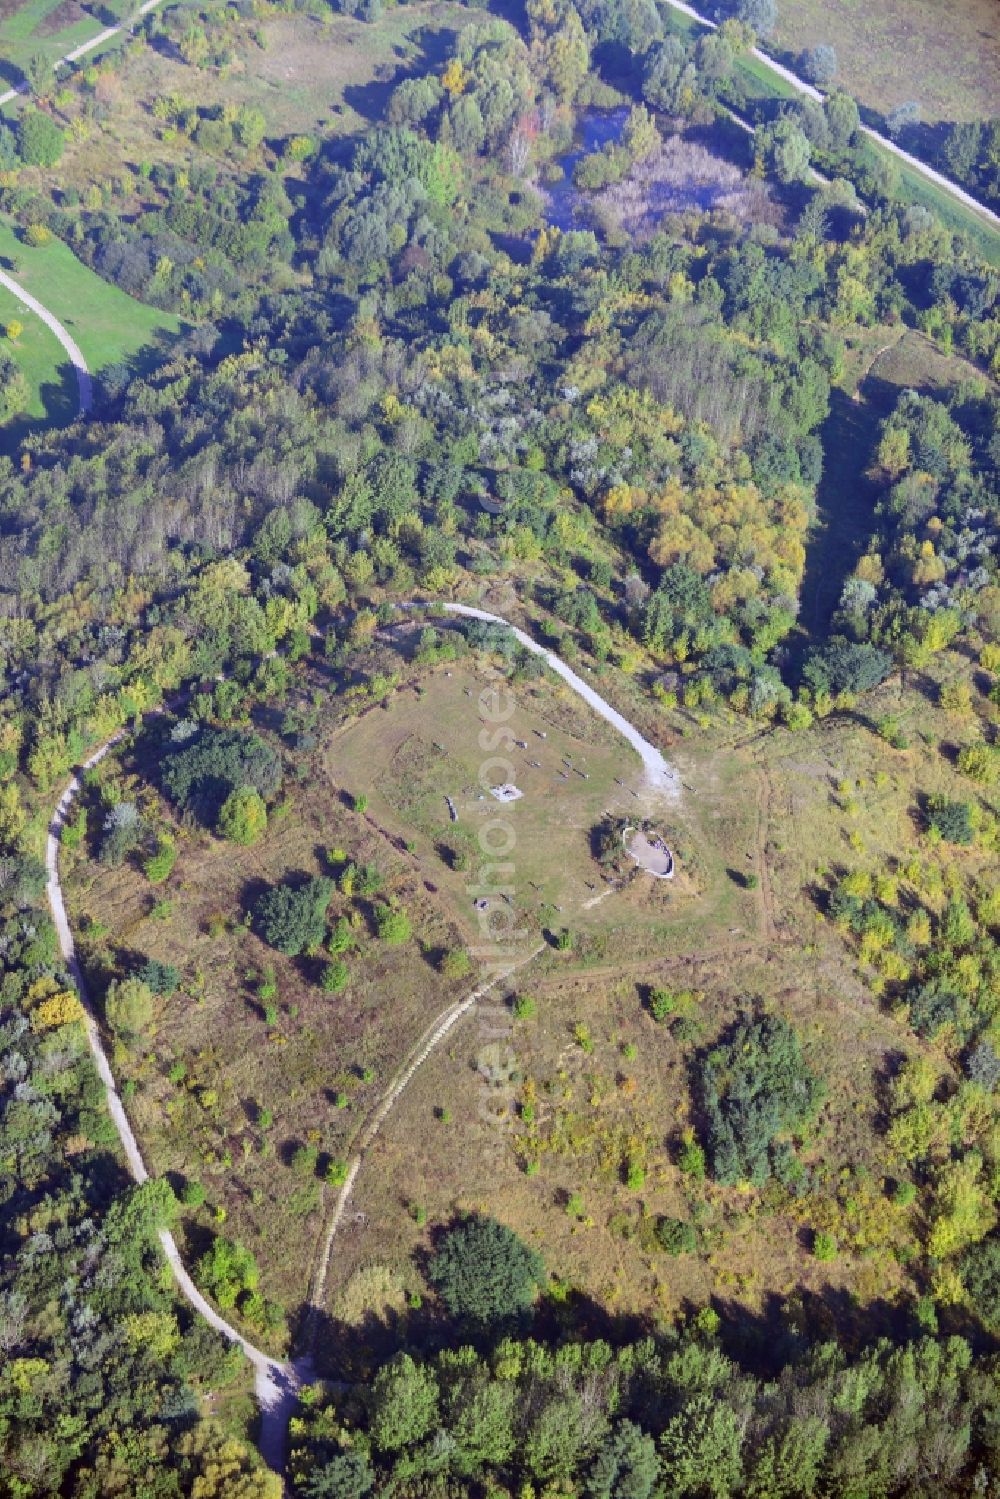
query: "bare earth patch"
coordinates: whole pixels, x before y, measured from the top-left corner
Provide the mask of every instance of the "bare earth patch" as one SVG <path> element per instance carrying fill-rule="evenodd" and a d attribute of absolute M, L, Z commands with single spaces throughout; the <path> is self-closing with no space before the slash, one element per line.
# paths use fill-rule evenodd
<path fill-rule="evenodd" d="M 40 21 L 36 29 L 36 34 L 40 36 L 54 35 L 75 25 L 89 14 L 77 0 L 61 0 L 60 4 Z"/>

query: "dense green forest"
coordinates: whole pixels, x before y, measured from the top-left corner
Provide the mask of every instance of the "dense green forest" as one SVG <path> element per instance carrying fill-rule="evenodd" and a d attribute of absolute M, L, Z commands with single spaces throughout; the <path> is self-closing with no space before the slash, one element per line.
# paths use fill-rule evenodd
<path fill-rule="evenodd" d="M 61 789 L 88 753 L 123 729 L 179 825 L 249 848 L 265 837 L 280 793 L 304 783 L 323 691 L 360 709 L 388 700 L 395 684 L 365 652 L 408 599 L 469 598 L 504 583 L 509 616 L 666 730 L 745 740 L 848 722 L 900 757 L 910 748 L 900 716 L 867 696 L 889 683 L 930 697 L 961 726 L 943 752 L 959 790 L 921 794 L 919 845 L 874 872 L 838 850 L 810 895 L 909 1045 L 876 1081 L 896 1206 L 922 1214 L 900 1264 L 918 1259 L 921 1292 L 871 1316 L 854 1293 L 820 1307 L 794 1289 L 766 1314 L 708 1304 L 636 1323 L 574 1294 L 556 1266 L 489 1215 L 437 1224 L 396 1352 L 374 1361 L 323 1324 L 341 1381 L 305 1389 L 291 1432 L 290 1483 L 306 1499 L 725 1496 L 992 1494 L 1000 1483 L 1000 1239 L 998 856 L 1000 278 L 975 241 L 943 226 L 869 147 L 849 95 L 777 106 L 749 96 L 740 63 L 754 42 L 754 5 L 729 6 L 720 30 L 693 41 L 651 0 L 530 0 L 523 13 L 475 6 L 427 33 L 402 74 L 377 78 L 365 128 L 344 125 L 343 101 L 312 131 L 278 129 L 264 104 L 198 102 L 266 48 L 267 24 L 331 24 L 326 5 L 167 5 L 146 16 L 111 56 L 63 77 L 40 65 L 0 140 L 0 205 L 23 247 L 7 270 L 43 275 L 46 242 L 57 236 L 103 281 L 188 321 L 170 343 L 104 367 L 88 420 L 18 433 L 0 463 L 0 1496 L 273 1499 L 282 1482 L 260 1464 L 247 1363 L 175 1293 L 156 1238 L 186 1207 L 165 1177 L 131 1185 L 45 898 L 44 836 Z M 751 1000 L 711 1042 L 688 1024 L 695 1114 L 680 1169 L 708 1186 L 809 1197 L 808 1138 L 827 1091 L 794 1027 Z M 238 919 L 280 955 L 327 954 L 315 980 L 331 998 L 348 987 L 348 919 L 327 930 L 333 878 L 271 884 Z M 177 850 L 118 786 L 92 772 L 62 845 L 163 883 Z M 157 959 L 118 968 L 91 929 L 87 957 L 101 984 L 101 1025 L 123 1053 L 182 975 Z M 258 1295 L 257 1267 L 217 1220 L 198 1265 L 199 1284 L 250 1328 L 296 1337 L 301 1312 Z M 708 149 L 740 177 L 747 200 L 656 212 L 672 153 Z M 163 64 L 172 84 L 143 102 L 145 155 L 94 173 L 87 153 L 110 132 L 135 68 Z M 619 111 L 621 131 L 571 168 L 583 216 L 561 229 L 548 208 L 583 111 Z M 996 123 L 955 127 L 938 149 L 954 176 L 996 202 Z M 473 625 L 452 644 L 428 630 L 418 666 L 477 652 L 523 682 L 536 670 L 505 632 Z M 880 382 L 877 360 L 908 335 L 951 376 Z M 29 401 L 11 327 L 0 355 L 0 435 Z M 399 7 L 334 5 L 358 55 Z M 666 1216 L 651 1230 L 668 1259 L 696 1249 L 692 1224 Z M 385 902 L 376 936 L 391 947 L 411 939 L 410 919 Z M 339 880 L 374 895 L 382 875 L 329 855 Z M 833 1260 L 836 1237 L 810 1228 L 809 1254 Z M 145 741 L 137 734 L 149 709 L 168 710 Z"/>

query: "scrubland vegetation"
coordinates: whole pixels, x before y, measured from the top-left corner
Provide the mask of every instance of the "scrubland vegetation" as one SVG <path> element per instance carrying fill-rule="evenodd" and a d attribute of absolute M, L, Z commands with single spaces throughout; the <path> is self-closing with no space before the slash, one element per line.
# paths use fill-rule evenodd
<path fill-rule="evenodd" d="M 0 1428 L 0 1494 L 271 1497 L 243 1360 L 170 1288 L 156 1236 L 169 1225 L 198 1286 L 238 1331 L 275 1356 L 308 1355 L 315 1376 L 292 1423 L 288 1481 L 308 1498 L 982 1494 L 996 1481 L 1000 1270 L 997 518 L 1000 243 L 985 222 L 952 206 L 944 224 L 859 132 L 861 114 L 820 33 L 802 40 L 823 105 L 775 96 L 748 48 L 772 28 L 767 0 L 743 1 L 710 36 L 643 2 L 532 3 L 515 19 L 482 7 L 159 6 L 100 61 L 60 75 L 17 53 L 30 87 L 0 127 L 1 251 L 8 271 L 71 327 L 98 379 L 94 415 L 73 423 L 56 356 L 11 309 L 0 351 Z M 44 838 L 72 770 L 116 733 L 114 748 L 85 774 L 60 839 L 63 890 L 97 1024 L 152 1179 L 131 1186 L 45 899 Z M 504 626 L 441 614 L 442 599 L 479 605 L 525 630 L 577 670 L 678 769 L 680 797 L 656 797 L 630 747 Z M 984 198 L 995 192 L 992 127 L 962 124 L 935 147 Z M 670 842 L 675 879 L 652 881 L 622 852 L 633 824 Z M 483 934 L 500 935 L 506 979 L 440 1027 L 487 976 Z M 617 125 L 594 151 L 572 152 L 581 119 L 615 109 Z M 481 836 L 501 810 L 514 842 L 498 855 Z M 548 220 L 558 185 L 573 194 L 574 228 Z M 496 737 L 489 704 L 502 692 L 513 711 Z M 512 777 L 524 796 L 503 808 L 489 793 Z"/>

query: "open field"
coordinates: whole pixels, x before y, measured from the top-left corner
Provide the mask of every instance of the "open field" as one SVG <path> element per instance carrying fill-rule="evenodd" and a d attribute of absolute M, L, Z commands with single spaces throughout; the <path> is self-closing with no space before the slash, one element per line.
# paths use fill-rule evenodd
<path fill-rule="evenodd" d="M 882 114 L 898 104 L 912 99 L 919 101 L 923 118 L 929 122 L 986 118 L 996 113 L 997 78 L 1000 73 L 1000 12 L 994 0 L 965 0 L 959 5 L 944 7 L 935 0 L 888 0 L 876 6 L 860 0 L 787 0 L 778 6 L 778 26 L 771 45 L 782 61 L 793 61 L 801 50 L 823 42 L 835 46 L 839 64 L 838 81 L 866 107 Z"/>
<path fill-rule="evenodd" d="M 699 818 L 693 804 L 664 808 L 646 792 L 637 755 L 560 684 L 522 682 L 512 689 L 513 713 L 505 725 L 517 743 L 489 748 L 498 732 L 484 723 L 477 701 L 482 682 L 459 670 L 431 675 L 417 693 L 400 693 L 387 720 L 382 712 L 372 712 L 334 737 L 327 760 L 348 783 L 369 793 L 371 813 L 398 838 L 421 834 L 445 855 L 434 879 L 452 903 L 456 919 L 474 936 L 478 923 L 469 889 L 489 880 L 480 843 L 484 824 L 501 820 L 510 825 L 510 850 L 493 861 L 510 869 L 500 877 L 510 896 L 508 908 L 527 946 L 545 931 L 570 927 L 579 950 L 600 961 L 624 943 L 654 948 L 686 941 L 688 933 L 720 905 L 736 919 L 752 920 L 752 902 L 746 910 L 699 852 Z M 681 854 L 682 871 L 672 886 L 632 880 L 622 899 L 627 908 L 608 918 L 616 903 L 602 898 L 610 888 L 594 858 L 592 837 L 606 810 L 620 816 L 652 815 Z M 506 781 L 510 767 L 524 796 L 503 810 L 482 789 L 481 780 Z M 752 840 L 752 827 L 735 807 L 730 825 Z M 445 799 L 451 796 L 459 819 L 452 821 Z"/>
<path fill-rule="evenodd" d="M 346 1140 L 401 1054 L 461 986 L 437 973 L 434 954 L 457 943 L 454 928 L 415 872 L 414 861 L 345 809 L 319 767 L 290 793 L 260 849 L 235 849 L 204 831 L 178 831 L 181 855 L 172 882 L 155 891 L 134 868 L 109 869 L 84 861 L 68 881 L 72 919 L 91 965 L 108 946 L 127 962 L 152 957 L 179 967 L 183 990 L 163 1004 L 147 1048 L 115 1059 L 122 1077 L 133 1086 L 133 1123 L 153 1170 L 204 1183 L 209 1205 L 187 1223 L 186 1260 L 195 1258 L 212 1215 L 221 1209 L 233 1232 L 262 1258 L 265 1292 L 293 1311 L 305 1294 L 314 1243 L 330 1193 L 315 1173 L 299 1176 L 288 1163 L 297 1145 L 316 1144 L 328 1159 L 345 1154 Z M 326 851 L 339 844 L 358 864 L 376 863 L 382 876 L 381 893 L 404 904 L 420 942 L 393 949 L 370 938 L 371 903 L 336 900 L 330 916 L 351 915 L 350 985 L 344 994 L 324 995 L 315 982 L 324 959 L 289 959 L 268 948 L 242 924 L 243 912 L 265 886 L 288 875 L 329 870 Z M 273 971 L 274 1001 L 259 994 L 265 968 Z M 146 789 L 151 814 L 169 821 L 169 811 Z M 264 1109 L 273 1113 L 273 1128 L 260 1124 Z"/>
<path fill-rule="evenodd" d="M 990 856 L 981 850 L 929 853 L 919 807 L 925 793 L 969 794 L 952 761 L 954 746 L 977 732 L 935 706 L 939 684 L 963 672 L 959 658 L 944 657 L 911 686 L 886 685 L 869 705 L 873 715 L 896 711 L 914 740 L 912 750 L 892 751 L 853 717 L 834 717 L 803 734 L 766 730 L 739 755 L 744 792 L 752 774 L 764 787 L 756 862 L 767 906 L 761 926 L 734 933 L 727 915 L 682 951 L 621 947 L 611 961 L 591 968 L 574 953 L 548 955 L 471 1014 L 414 1078 L 376 1141 L 355 1185 L 352 1213 L 339 1236 L 330 1283 L 329 1315 L 354 1333 L 363 1326 L 361 1361 L 377 1358 L 398 1313 L 391 1290 L 410 1287 L 433 1226 L 464 1210 L 496 1214 L 542 1251 L 557 1284 L 593 1313 L 668 1320 L 686 1305 L 737 1303 L 766 1322 L 777 1297 L 793 1296 L 821 1326 L 851 1325 L 857 1335 L 885 1329 L 915 1288 L 907 1268 L 915 1216 L 886 1201 L 895 1169 L 884 1140 L 885 1081 L 902 1056 L 920 1051 L 941 1057 L 872 994 L 851 952 L 823 914 L 826 893 L 847 869 L 887 870 L 916 851 L 969 882 L 988 875 Z M 701 1183 L 680 1167 L 682 1131 L 702 1125 L 692 1090 L 693 1062 L 745 1006 L 760 999 L 799 1030 L 808 1063 L 827 1081 L 826 1102 L 800 1148 L 814 1188 L 799 1201 L 773 1184 L 759 1193 Z M 727 808 L 710 800 L 719 769 L 738 757 L 715 734 L 685 743 L 685 775 L 710 805 L 717 832 L 705 860 L 717 858 L 729 831 Z M 694 1224 L 698 1250 L 672 1259 L 656 1244 L 654 1225 L 662 1214 Z M 669 988 L 678 999 L 668 1023 L 656 1023 L 646 1003 L 650 987 Z M 819 1230 L 833 1232 L 842 1249 L 834 1262 L 817 1261 L 809 1248 Z M 512 1001 L 529 994 L 534 1013 L 516 1019 Z M 600 907 L 605 921 L 627 897 L 614 893 Z"/>
<path fill-rule="evenodd" d="M 179 859 L 167 884 L 153 889 L 137 867 L 108 868 L 85 856 L 66 866 L 71 918 L 98 992 L 108 963 L 132 972 L 151 957 L 181 970 L 181 990 L 160 1003 L 152 1031 L 134 1051 L 119 1045 L 114 1059 L 150 1169 L 205 1187 L 207 1204 L 187 1216 L 181 1239 L 189 1263 L 198 1257 L 214 1221 L 248 1245 L 261 1261 L 265 1293 L 293 1312 L 304 1298 L 323 1219 L 336 1193 L 321 1182 L 324 1161 L 343 1159 L 390 1077 L 430 1023 L 455 999 L 478 985 L 490 961 L 523 962 L 544 934 L 569 933 L 575 968 L 583 972 L 707 944 L 722 927 L 753 937 L 766 918 L 743 873 L 759 858 L 757 807 L 745 798 L 746 766 L 731 755 L 697 771 L 688 807 L 665 806 L 647 791 L 636 754 L 560 684 L 533 682 L 515 686 L 509 732 L 530 748 L 510 747 L 523 797 L 502 810 L 486 789 L 510 775 L 478 705 L 485 680 L 464 664 L 411 677 L 388 701 L 344 722 L 309 759 L 303 757 L 263 845 L 242 850 L 176 818 L 141 774 L 142 757 L 102 763 L 101 775 L 141 804 L 147 823 L 174 831 Z M 341 995 L 322 994 L 316 982 L 326 958 L 287 959 L 266 947 L 242 920 L 258 892 L 290 874 L 337 873 L 345 859 L 380 871 L 379 899 L 398 900 L 411 918 L 415 939 L 395 949 L 374 937 L 374 900 L 337 894 L 329 917 L 350 922 L 349 985 Z M 612 878 L 597 863 L 591 836 L 608 807 L 630 817 L 648 814 L 680 853 L 681 871 L 670 884 L 645 878 L 626 863 Z M 560 974 L 567 958 L 552 945 L 531 965 L 540 980 Z M 505 823 L 514 839 L 508 854 L 484 857 L 480 837 L 490 846 Z M 471 953 L 471 963 L 446 978 L 440 956 L 447 951 Z M 290 1164 L 295 1149 L 312 1145 L 318 1157 L 305 1177 Z M 347 809 L 361 791 L 370 798 L 363 816 Z M 275 991 L 260 994 L 266 971 Z"/>
<path fill-rule="evenodd" d="M 252 106 L 264 113 L 268 140 L 319 131 L 348 134 L 379 118 L 393 87 L 410 71 L 423 71 L 445 55 L 455 32 L 470 20 L 470 10 L 446 0 L 392 9 L 373 26 L 327 11 L 325 20 L 304 14 L 270 16 L 254 31 L 262 40 L 254 41 L 247 26 L 232 29 L 233 62 L 223 70 L 193 68 L 168 51 L 142 46 L 133 48 L 123 68 L 101 80 L 102 97 L 109 106 L 101 123 L 85 140 L 72 143 L 59 166 L 47 177 L 60 184 L 107 178 L 127 163 L 134 168 L 143 160 L 175 164 L 189 161 L 192 147 L 183 135 L 167 140 L 151 109 L 158 96 L 177 95 L 194 106 L 204 108 Z"/>

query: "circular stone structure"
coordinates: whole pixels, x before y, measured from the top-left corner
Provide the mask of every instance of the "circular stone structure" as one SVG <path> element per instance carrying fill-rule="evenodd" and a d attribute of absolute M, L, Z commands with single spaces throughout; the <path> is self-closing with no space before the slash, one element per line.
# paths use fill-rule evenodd
<path fill-rule="evenodd" d="M 657 833 L 648 833 L 628 825 L 623 831 L 622 838 L 625 849 L 634 862 L 646 872 L 658 879 L 673 879 L 675 871 L 675 865 L 673 855 L 662 838 Z"/>

